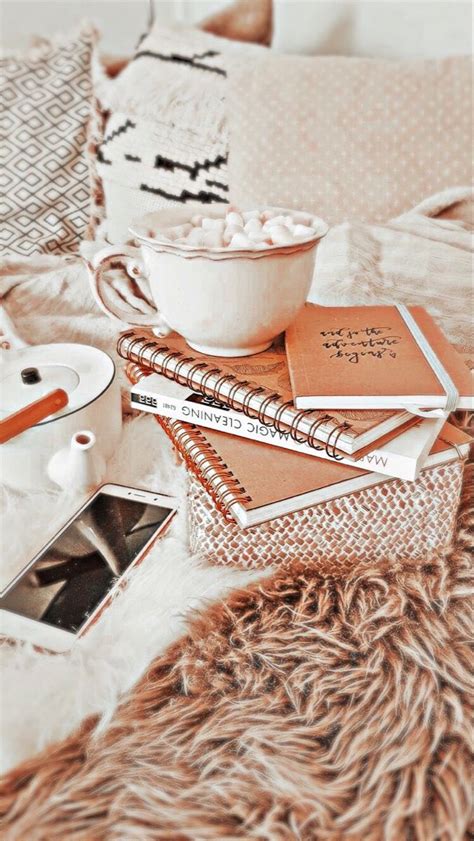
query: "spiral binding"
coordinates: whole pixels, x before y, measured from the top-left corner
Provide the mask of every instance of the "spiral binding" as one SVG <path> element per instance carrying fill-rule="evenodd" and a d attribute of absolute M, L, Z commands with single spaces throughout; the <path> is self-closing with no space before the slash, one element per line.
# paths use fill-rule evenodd
<path fill-rule="evenodd" d="M 208 378 L 213 375 L 221 373 L 219 368 L 210 368 L 204 375 L 201 380 L 200 388 L 206 392 L 208 391 L 212 392 L 213 391 L 207 384 Z"/>
<path fill-rule="evenodd" d="M 194 357 L 189 357 L 183 356 L 178 363 L 175 368 L 175 375 L 178 381 L 178 382 L 182 382 L 185 378 L 185 374 L 184 376 L 181 372 L 181 367 L 184 365 L 193 361 Z"/>
<path fill-rule="evenodd" d="M 235 411 L 239 411 L 241 403 L 236 402 L 235 397 L 240 389 L 245 387 L 249 385 L 249 382 L 244 380 L 245 381 L 237 381 L 231 388 L 227 396 L 226 400 L 231 409 Z M 217 396 L 220 397 L 220 395 Z"/>
<path fill-rule="evenodd" d="M 315 435 L 318 429 L 322 424 L 326 423 L 330 420 L 332 420 L 331 416 L 326 414 L 316 419 L 310 427 L 308 434 L 308 444 L 318 450 L 322 450 L 323 448 L 320 443 L 316 444 L 315 441 Z"/>
<path fill-rule="evenodd" d="M 337 454 L 337 445 L 339 438 L 348 427 L 347 421 L 342 423 L 337 425 L 333 429 L 329 434 L 326 443 L 325 447 L 327 455 L 335 460 L 341 460 L 344 458 Z M 334 436 L 334 440 L 331 441 L 332 436 Z M 330 450 L 331 447 L 332 453 Z"/>
<path fill-rule="evenodd" d="M 282 403 L 276 412 L 273 420 L 273 424 L 276 428 L 279 433 L 285 433 L 287 430 L 286 425 L 282 423 L 281 418 L 286 409 L 292 406 L 292 400 Z"/>
<path fill-rule="evenodd" d="M 223 374 L 217 381 L 214 388 L 214 392 L 216 395 L 220 395 L 220 390 L 225 383 L 235 382 L 236 378 L 235 375 L 229 374 Z"/>
<path fill-rule="evenodd" d="M 251 498 L 212 446 L 197 428 L 190 424 L 185 424 L 180 421 L 170 420 L 159 415 L 154 415 L 156 420 L 166 433 L 192 473 L 211 497 L 216 507 L 222 514 L 228 522 L 236 522 L 230 513 L 230 507 L 236 503 L 251 502 Z M 129 362 L 126 368 L 126 375 L 133 385 L 149 374 L 148 368 L 135 362 Z"/>
<path fill-rule="evenodd" d="M 177 351 L 175 352 L 170 352 L 165 358 L 163 362 L 163 366 L 162 371 L 167 378 L 171 378 L 173 376 L 171 372 L 168 371 L 168 366 L 170 361 L 178 358 L 181 354 Z"/>
<path fill-rule="evenodd" d="M 268 421 L 265 416 L 268 406 L 274 401 L 281 399 L 280 395 L 276 392 L 269 395 L 262 403 L 257 413 L 257 417 L 261 424 L 270 427 L 274 424 Z"/>
<path fill-rule="evenodd" d="M 253 410 L 251 409 L 249 404 L 253 397 L 264 392 L 264 388 L 256 386 L 255 388 L 249 389 L 247 393 L 244 397 L 241 404 L 241 409 L 243 413 L 246 417 L 253 418 Z"/>
<path fill-rule="evenodd" d="M 181 353 L 144 336 L 139 336 L 132 330 L 121 335 L 117 345 L 117 351 L 122 357 L 157 371 L 169 379 L 173 379 L 186 386 L 193 391 L 198 391 L 228 406 L 235 411 L 240 411 L 250 418 L 257 418 L 262 425 L 269 427 L 274 426 L 280 434 L 289 434 L 296 443 L 306 443 L 318 452 L 324 450 L 329 457 L 339 462 L 345 457 L 337 453 L 337 444 L 341 435 L 351 429 L 351 425 L 346 421 L 336 425 L 330 431 L 325 443 L 316 438 L 317 431 L 322 426 L 334 420 L 328 413 L 316 418 L 310 426 L 306 435 L 297 435 L 301 419 L 314 413 L 309 409 L 297 412 L 289 425 L 282 420 L 286 410 L 293 407 L 292 401 L 282 402 L 281 394 L 274 392 L 265 397 L 258 409 L 251 408 L 251 403 L 253 398 L 266 392 L 265 388 L 254 384 L 249 381 L 240 381 L 232 374 L 224 374 L 220 368 L 210 368 L 207 363 L 198 361 L 193 357 Z M 269 408 L 273 403 L 275 412 L 273 419 L 268 420 L 267 415 Z M 183 365 L 194 363 L 186 374 L 182 372 Z M 213 386 L 208 384 L 210 377 L 220 375 Z M 197 383 L 195 377 L 199 370 L 205 372 Z M 236 397 L 243 388 L 245 393 L 242 399 Z M 224 385 L 230 386 L 227 395 L 223 390 Z M 171 362 L 175 363 L 171 371 Z"/>
<path fill-rule="evenodd" d="M 298 438 L 297 432 L 297 428 L 299 423 L 302 418 L 312 413 L 312 410 L 302 410 L 295 415 L 289 428 L 289 433 L 292 439 L 297 443 L 306 443 L 306 440 L 305 436 Z"/>

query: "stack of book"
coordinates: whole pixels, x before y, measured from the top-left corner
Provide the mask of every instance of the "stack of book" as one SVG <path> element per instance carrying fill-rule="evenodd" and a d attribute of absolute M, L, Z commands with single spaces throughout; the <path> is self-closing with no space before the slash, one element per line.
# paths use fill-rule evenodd
<path fill-rule="evenodd" d="M 193 551 L 205 552 L 219 562 L 255 567 L 296 558 L 308 563 L 322 559 L 340 569 L 363 559 L 368 563 L 385 558 L 432 558 L 451 542 L 461 487 L 464 461 L 469 451 L 470 437 L 446 422 L 446 408 L 472 408 L 472 374 L 423 308 L 371 307 L 326 308 L 307 304 L 287 333 L 266 352 L 246 358 L 214 358 L 195 353 L 177 334 L 160 341 L 147 332 L 129 331 L 119 337 L 118 353 L 130 362 L 126 369 L 132 383 L 131 400 L 133 408 L 154 413 L 186 463 L 190 473 L 190 531 Z"/>

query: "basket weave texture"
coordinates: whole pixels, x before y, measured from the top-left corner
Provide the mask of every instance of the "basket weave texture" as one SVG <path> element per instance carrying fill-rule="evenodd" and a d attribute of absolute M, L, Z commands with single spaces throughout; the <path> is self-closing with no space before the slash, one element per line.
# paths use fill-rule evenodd
<path fill-rule="evenodd" d="M 213 563 L 250 568 L 261 568 L 278 563 L 285 564 L 297 559 L 304 563 L 318 566 L 322 574 L 340 574 L 376 564 L 379 569 L 409 560 L 413 563 L 433 560 L 449 548 L 453 537 L 456 515 L 460 499 L 464 462 L 458 461 L 425 470 L 415 482 L 394 479 L 272 520 L 244 530 L 236 524 L 228 522 L 216 508 L 198 481 L 191 475 L 189 490 L 189 514 L 191 551 L 210 557 Z"/>

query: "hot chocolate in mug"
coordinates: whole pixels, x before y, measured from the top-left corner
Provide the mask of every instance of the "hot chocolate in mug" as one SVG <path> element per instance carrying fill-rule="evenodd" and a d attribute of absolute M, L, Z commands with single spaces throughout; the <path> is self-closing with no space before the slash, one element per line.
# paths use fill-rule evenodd
<path fill-rule="evenodd" d="M 306 301 L 313 277 L 317 245 L 328 229 L 321 220 L 317 230 L 306 237 L 285 245 L 272 245 L 260 248 L 206 247 L 175 242 L 159 233 L 181 225 L 200 212 L 208 219 L 224 219 L 227 211 L 193 205 L 193 208 L 163 209 L 143 217 L 129 229 L 141 248 L 109 246 L 97 253 L 89 268 L 92 290 L 96 301 L 107 314 L 129 324 L 151 327 L 157 335 L 164 336 L 174 330 L 183 336 L 190 347 L 204 354 L 233 357 L 255 354 L 269 347 L 275 337 L 287 328 Z M 106 280 L 105 275 L 110 268 L 122 268 L 134 280 L 147 279 L 157 312 L 142 314 L 128 306 Z M 296 212 L 277 208 L 263 208 L 273 213 L 292 214 Z"/>

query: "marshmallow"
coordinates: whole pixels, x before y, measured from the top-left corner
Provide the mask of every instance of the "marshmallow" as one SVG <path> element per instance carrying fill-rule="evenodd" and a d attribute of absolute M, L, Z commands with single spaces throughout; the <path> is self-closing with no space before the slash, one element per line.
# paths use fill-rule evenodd
<path fill-rule="evenodd" d="M 169 229 L 173 234 L 175 240 L 182 237 L 186 237 L 188 233 L 192 230 L 192 226 L 190 223 L 186 223 L 179 226 L 176 226 L 170 229 Z"/>
<path fill-rule="evenodd" d="M 224 244 L 222 235 L 219 231 L 215 230 L 208 230 L 204 232 L 203 240 L 203 244 L 207 247 L 212 248 L 220 248 L 224 247 Z"/>
<path fill-rule="evenodd" d="M 264 224 L 264 230 L 268 230 L 270 228 L 276 225 L 281 226 L 285 226 L 287 217 L 282 215 L 278 215 L 273 217 L 266 220 Z"/>
<path fill-rule="evenodd" d="M 322 234 L 326 229 L 325 223 L 317 217 L 302 211 L 277 212 L 269 209 L 261 211 L 257 210 L 248 210 L 240 212 L 237 208 L 230 206 L 225 217 L 207 217 L 200 214 L 194 214 L 189 222 L 156 231 L 150 230 L 150 236 L 196 248 L 226 248 L 244 250 L 270 248 L 274 245 L 285 246 Z"/>
<path fill-rule="evenodd" d="M 245 223 L 244 229 L 248 234 L 252 233 L 261 233 L 262 229 L 262 224 L 260 220 L 255 218 L 252 218 Z"/>
<path fill-rule="evenodd" d="M 204 239 L 205 233 L 202 228 L 196 227 L 191 230 L 191 232 L 187 235 L 186 240 L 187 244 L 197 246 L 201 246 L 205 245 Z"/>
<path fill-rule="evenodd" d="M 265 244 L 270 245 L 272 244 L 268 234 L 261 231 L 257 232 L 250 231 L 247 235 L 250 241 L 256 244 L 263 245 Z"/>
<path fill-rule="evenodd" d="M 244 230 L 243 226 L 238 224 L 227 224 L 225 228 L 225 232 L 227 233 L 231 233 L 232 235 L 236 233 L 242 233 Z"/>
<path fill-rule="evenodd" d="M 314 236 L 316 233 L 316 228 L 302 224 L 296 224 L 293 230 L 293 237 L 303 237 L 308 238 Z"/>
<path fill-rule="evenodd" d="M 245 233 L 237 233 L 233 235 L 230 244 L 230 248 L 247 249 L 252 248 L 253 244 L 249 238 Z"/>
<path fill-rule="evenodd" d="M 243 233 L 244 231 L 243 227 L 239 225 L 227 225 L 223 233 L 223 239 L 225 244 L 229 244 L 233 236 L 238 233 Z"/>
<path fill-rule="evenodd" d="M 202 220 L 202 228 L 206 230 L 216 230 L 221 233 L 222 233 L 225 227 L 225 220 L 222 218 L 210 218 L 204 217 Z"/>
<path fill-rule="evenodd" d="M 290 244 L 294 242 L 293 236 L 286 226 L 282 225 L 273 225 L 270 230 L 270 234 L 273 244 L 278 245 L 285 245 Z"/>
<path fill-rule="evenodd" d="M 312 225 L 314 217 L 311 214 L 300 211 L 295 211 L 293 214 L 293 219 L 295 224 Z"/>
<path fill-rule="evenodd" d="M 167 229 L 163 229 L 159 232 L 159 236 L 160 236 L 173 242 L 176 238 L 176 229 L 174 228 L 165 228 Z"/>
<path fill-rule="evenodd" d="M 234 224 L 239 225 L 243 227 L 244 223 L 243 218 L 241 214 L 235 211 L 231 211 L 227 213 L 226 220 L 226 225 Z"/>
<path fill-rule="evenodd" d="M 241 214 L 245 223 L 253 219 L 260 220 L 260 212 L 257 210 L 253 210 L 249 211 L 245 211 Z"/>
<path fill-rule="evenodd" d="M 313 216 L 311 220 L 310 225 L 315 228 L 316 232 L 321 235 L 327 230 L 327 225 L 324 220 L 317 216 Z"/>

